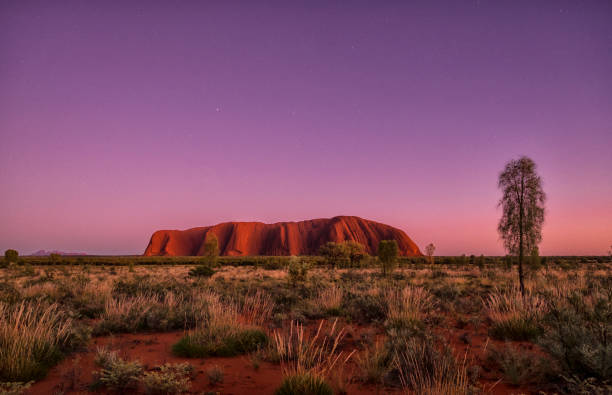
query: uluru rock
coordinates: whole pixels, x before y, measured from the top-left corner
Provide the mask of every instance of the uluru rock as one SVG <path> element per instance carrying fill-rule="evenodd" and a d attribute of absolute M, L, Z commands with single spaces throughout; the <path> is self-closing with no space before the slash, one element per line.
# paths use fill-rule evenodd
<path fill-rule="evenodd" d="M 193 256 L 202 255 L 204 241 L 209 232 L 215 234 L 218 239 L 220 254 L 229 256 L 276 255 L 315 255 L 321 245 L 330 241 L 337 242 L 354 241 L 363 245 L 369 254 L 376 254 L 380 240 L 397 240 L 400 256 L 422 256 L 418 246 L 401 230 L 391 226 L 353 216 L 340 216 L 329 219 L 316 219 L 297 222 L 282 222 L 271 224 L 256 222 L 225 222 L 213 226 L 192 228 L 185 230 L 161 230 L 154 232 L 144 253 L 145 256 Z"/>

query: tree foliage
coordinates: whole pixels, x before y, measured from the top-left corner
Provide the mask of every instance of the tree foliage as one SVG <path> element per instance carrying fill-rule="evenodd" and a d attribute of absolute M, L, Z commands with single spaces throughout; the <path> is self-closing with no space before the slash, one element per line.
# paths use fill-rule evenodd
<path fill-rule="evenodd" d="M 319 250 L 319 254 L 325 258 L 327 263 L 333 268 L 350 266 L 353 267 L 359 266 L 360 262 L 366 256 L 365 247 L 361 244 L 354 241 L 347 241 L 342 243 L 328 242 L 322 245 Z"/>
<path fill-rule="evenodd" d="M 378 257 L 380 260 L 382 265 L 383 271 L 385 275 L 392 270 L 396 263 L 399 251 L 398 245 L 395 240 L 383 240 L 379 242 L 378 251 Z"/>
<path fill-rule="evenodd" d="M 498 227 L 498 231 L 508 252 L 519 257 L 519 278 L 521 289 L 524 295 L 523 270 L 523 258 L 526 252 L 530 252 L 543 240 L 541 231 L 545 213 L 544 204 L 546 197 L 542 187 L 541 177 L 536 172 L 536 164 L 529 158 L 524 156 L 516 160 L 508 162 L 499 177 L 498 186 L 502 191 L 503 195 L 499 202 L 503 212 Z"/>
<path fill-rule="evenodd" d="M 18 253 L 16 250 L 12 249 L 8 249 L 7 251 L 6 249 L 4 256 L 5 260 L 5 264 L 13 263 L 17 263 L 18 259 Z"/>
<path fill-rule="evenodd" d="M 431 243 L 426 246 L 425 250 L 431 264 L 433 264 L 434 260 L 433 256 L 436 248 L 434 244 L 432 243 Z"/>
<path fill-rule="evenodd" d="M 208 232 L 205 239 L 203 246 L 202 245 L 201 255 L 205 257 L 212 263 L 214 263 L 219 255 L 219 244 L 217 236 L 213 232 Z"/>

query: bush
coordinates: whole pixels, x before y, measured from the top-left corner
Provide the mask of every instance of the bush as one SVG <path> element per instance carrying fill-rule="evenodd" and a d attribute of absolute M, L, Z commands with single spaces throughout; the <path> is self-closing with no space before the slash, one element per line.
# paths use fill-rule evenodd
<path fill-rule="evenodd" d="M 502 372 L 506 380 L 511 384 L 516 386 L 528 384 L 541 381 L 549 369 L 545 366 L 551 366 L 541 359 L 537 359 L 534 355 L 527 353 L 523 350 L 517 350 L 511 346 L 507 346 L 501 349 L 491 348 L 486 358 L 499 368 Z"/>
<path fill-rule="evenodd" d="M 143 369 L 142 365 L 137 361 L 127 361 L 117 356 L 116 352 L 111 352 L 105 349 L 100 349 L 96 357 L 96 361 L 102 368 L 97 374 L 97 379 L 93 386 L 103 386 L 112 391 L 116 391 L 122 393 L 128 390 L 132 390 L 136 388 L 140 379 Z"/>
<path fill-rule="evenodd" d="M 333 391 L 330 385 L 326 383 L 324 379 L 318 376 L 308 373 L 298 374 L 289 376 L 284 379 L 279 388 L 275 391 L 275 395 L 332 395 Z"/>
<path fill-rule="evenodd" d="M 189 391 L 190 387 L 190 377 L 193 373 L 194 369 L 190 364 L 186 363 L 180 364 L 165 364 L 159 367 L 159 370 L 145 373 L 142 378 L 142 383 L 147 394 L 156 395 L 166 395 L 181 394 Z"/>
<path fill-rule="evenodd" d="M 503 340 L 526 341 L 536 339 L 543 332 L 542 328 L 534 318 L 520 317 L 514 317 L 503 321 L 493 323 L 490 329 L 490 334 L 493 338 Z"/>
<path fill-rule="evenodd" d="M 226 327 L 220 327 L 214 329 L 210 328 L 186 335 L 173 346 L 172 350 L 174 354 L 182 357 L 197 358 L 202 358 L 211 356 L 228 357 L 244 354 L 255 351 L 268 343 L 268 338 L 264 331 L 257 329 L 246 329 L 238 330 Z"/>
<path fill-rule="evenodd" d="M 21 395 L 31 386 L 32 382 L 25 383 L 17 382 L 0 382 L 0 395 Z"/>
<path fill-rule="evenodd" d="M 18 252 L 13 249 L 9 249 L 5 251 L 4 258 L 4 264 L 7 265 L 11 263 L 17 263 L 18 261 Z"/>
<path fill-rule="evenodd" d="M 581 379 L 593 378 L 600 381 L 612 380 L 612 289 L 605 292 L 587 296 L 576 294 L 567 297 L 564 303 L 553 303 L 544 321 L 547 330 L 539 343 L 558 361 L 566 375 L 576 376 Z"/>
<path fill-rule="evenodd" d="M 298 258 L 294 257 L 289 264 L 288 269 L 288 274 L 289 282 L 294 286 L 296 286 L 298 282 L 303 282 L 306 280 L 309 268 L 308 263 L 302 261 Z"/>
<path fill-rule="evenodd" d="M 207 278 L 212 276 L 216 272 L 208 265 L 198 265 L 190 270 L 188 274 L 192 277 L 202 277 Z"/>

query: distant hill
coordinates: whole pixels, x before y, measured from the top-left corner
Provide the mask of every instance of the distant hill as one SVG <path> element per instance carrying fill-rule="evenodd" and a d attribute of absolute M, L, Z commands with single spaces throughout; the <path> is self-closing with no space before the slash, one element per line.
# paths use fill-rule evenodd
<path fill-rule="evenodd" d="M 297 222 L 282 222 L 271 224 L 256 222 L 228 222 L 206 227 L 200 227 L 183 230 L 161 230 L 154 232 L 144 253 L 145 256 L 192 256 L 201 255 L 202 247 L 207 234 L 212 233 L 217 236 L 221 255 L 237 256 L 258 255 L 312 255 L 317 253 L 321 245 L 330 241 L 336 242 L 353 241 L 363 244 L 368 254 L 376 254 L 380 240 L 397 240 L 401 256 L 422 256 L 419 248 L 402 230 L 383 224 L 353 216 L 339 216 L 328 219 L 316 219 Z"/>
<path fill-rule="evenodd" d="M 77 253 L 71 252 L 66 252 L 54 250 L 50 251 L 43 250 L 39 250 L 29 255 L 32 256 L 48 256 L 52 254 L 55 254 L 69 256 L 76 256 L 87 255 L 86 253 L 76 252 Z"/>

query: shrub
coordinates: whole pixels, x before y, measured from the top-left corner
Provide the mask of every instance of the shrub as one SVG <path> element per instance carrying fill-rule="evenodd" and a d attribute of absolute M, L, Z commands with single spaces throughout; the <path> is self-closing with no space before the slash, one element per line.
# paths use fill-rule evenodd
<path fill-rule="evenodd" d="M 290 283 L 295 287 L 299 282 L 303 282 L 306 280 L 309 268 L 308 263 L 301 261 L 299 258 L 293 257 L 292 258 L 288 266 L 288 278 Z"/>
<path fill-rule="evenodd" d="M 487 359 L 497 366 L 503 374 L 505 379 L 511 384 L 517 386 L 536 382 L 541 380 L 547 369 L 541 359 L 537 359 L 534 355 L 527 353 L 523 350 L 518 350 L 509 345 L 501 349 L 491 348 L 488 354 Z"/>
<path fill-rule="evenodd" d="M 212 276 L 216 272 L 208 265 L 199 265 L 189 270 L 189 276 L 194 277 L 200 277 L 207 278 Z"/>
<path fill-rule="evenodd" d="M 214 365 L 206 371 L 206 374 L 208 378 L 211 385 L 216 385 L 222 382 L 223 382 L 224 373 L 223 368 L 217 365 Z"/>
<path fill-rule="evenodd" d="M 164 395 L 181 394 L 189 391 L 190 387 L 190 378 L 193 373 L 193 367 L 186 362 L 181 364 L 165 364 L 159 367 L 158 371 L 145 372 L 141 381 L 147 394 L 156 395 Z"/>
<path fill-rule="evenodd" d="M 321 377 L 308 373 L 302 373 L 300 374 L 295 374 L 284 378 L 279 388 L 275 391 L 275 395 L 332 395 L 333 393 L 332 387 Z"/>
<path fill-rule="evenodd" d="M 21 395 L 31 386 L 32 382 L 25 383 L 19 382 L 0 382 L 0 395 Z"/>
<path fill-rule="evenodd" d="M 357 356 L 357 366 L 359 367 L 361 374 L 361 378 L 363 381 L 368 383 L 383 384 L 390 369 L 391 360 L 392 356 L 382 343 L 378 342 L 372 347 L 366 348 L 361 354 Z"/>
<path fill-rule="evenodd" d="M 143 368 L 139 361 L 127 361 L 117 356 L 116 352 L 112 352 L 105 349 L 99 349 L 96 357 L 96 361 L 102 368 L 96 375 L 96 380 L 93 386 L 104 386 L 110 390 L 122 393 L 128 390 L 136 388 L 143 372 Z"/>
<path fill-rule="evenodd" d="M 612 380 L 612 291 L 609 289 L 603 292 L 597 292 L 591 295 L 585 296 L 575 293 L 559 302 L 551 302 L 550 310 L 544 320 L 546 331 L 539 343 L 558 361 L 566 375 L 572 375 L 581 379 L 594 378 L 599 381 Z"/>
<path fill-rule="evenodd" d="M 255 351 L 259 348 L 265 346 L 268 341 L 267 335 L 262 331 L 258 329 L 238 329 L 227 326 L 220 326 L 196 331 L 185 336 L 174 345 L 172 349 L 173 353 L 181 357 L 198 358 L 202 358 L 212 356 L 229 357 L 244 354 Z"/>
<path fill-rule="evenodd" d="M 7 249 L 4 254 L 5 263 L 8 264 L 13 263 L 17 263 L 18 261 L 18 255 L 19 255 L 17 251 L 13 249 Z"/>

